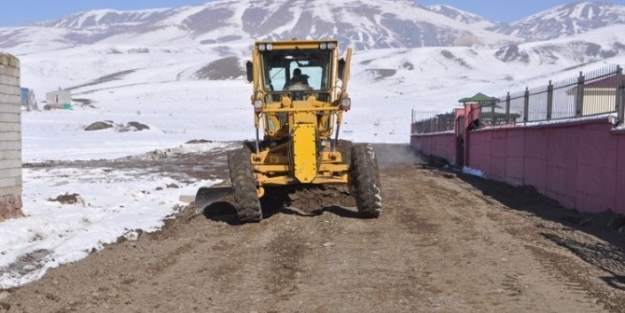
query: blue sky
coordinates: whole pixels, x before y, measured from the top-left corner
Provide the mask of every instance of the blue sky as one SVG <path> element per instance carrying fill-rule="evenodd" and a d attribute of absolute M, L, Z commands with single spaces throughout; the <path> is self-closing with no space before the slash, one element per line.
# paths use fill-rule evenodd
<path fill-rule="evenodd" d="M 53 1 L 31 0 L 12 0 L 5 4 L 0 12 L 0 27 L 13 26 L 18 26 L 34 22 L 59 18 L 69 14 L 90 10 L 108 8 L 123 10 L 130 10 L 165 7 L 175 7 L 187 5 L 194 5 L 209 2 L 205 0 L 84 0 L 57 0 Z M 512 22 L 541 11 L 558 5 L 573 2 L 565 0 L 536 0 L 520 1 L 498 0 L 416 0 L 416 2 L 423 5 L 440 4 L 447 4 L 485 17 L 496 21 L 507 22 Z M 605 1 L 625 5 L 625 0 L 611 0 Z"/>
<path fill-rule="evenodd" d="M 554 7 L 560 5 L 580 1 L 566 0 L 530 0 L 524 1 L 512 0 L 416 0 L 416 2 L 422 5 L 442 4 L 446 4 L 487 18 L 496 21 L 509 23 L 517 21 L 528 16 Z M 625 0 L 607 0 L 603 1 L 589 0 L 584 0 L 590 2 L 615 3 L 625 6 Z"/>

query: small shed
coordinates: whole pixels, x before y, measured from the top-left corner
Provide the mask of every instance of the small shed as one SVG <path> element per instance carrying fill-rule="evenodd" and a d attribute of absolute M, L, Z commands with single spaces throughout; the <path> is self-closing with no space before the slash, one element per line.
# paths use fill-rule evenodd
<path fill-rule="evenodd" d="M 49 92 L 46 95 L 46 104 L 44 108 L 48 110 L 53 109 L 71 109 L 72 96 L 71 91 L 59 88 L 57 91 Z"/>
<path fill-rule="evenodd" d="M 479 125 L 483 125 L 487 116 L 486 112 L 490 111 L 489 122 L 493 122 L 492 120 L 496 115 L 495 108 L 502 108 L 496 104 L 500 100 L 494 97 L 488 96 L 480 92 L 478 92 L 472 97 L 463 98 L 457 101 L 464 105 L 467 118 L 466 120 L 467 126 L 474 124 L 473 127 L 478 127 Z M 485 110 L 484 108 L 490 108 L 489 110 Z"/>
<path fill-rule="evenodd" d="M 496 124 L 507 123 L 510 117 L 513 121 L 516 117 L 512 113 L 509 117 L 505 112 L 497 112 L 497 109 L 501 109 L 503 108 L 496 103 L 500 101 L 498 98 L 489 96 L 480 92 L 471 97 L 463 98 L 459 100 L 465 107 L 468 116 L 467 121 L 469 123 L 475 123 L 475 126 L 486 124 Z"/>
<path fill-rule="evenodd" d="M 471 103 L 475 103 L 479 105 L 481 106 L 479 107 L 491 107 L 496 106 L 496 104 L 499 100 L 499 99 L 495 97 L 491 97 L 479 92 L 473 96 L 460 99 L 459 102 L 464 104 Z"/>
<path fill-rule="evenodd" d="M 617 74 L 589 82 L 584 83 L 583 110 L 582 115 L 585 116 L 613 112 L 617 111 L 617 93 L 620 84 L 622 85 L 625 80 L 625 75 Z M 577 88 L 574 88 L 574 95 L 577 96 Z"/>

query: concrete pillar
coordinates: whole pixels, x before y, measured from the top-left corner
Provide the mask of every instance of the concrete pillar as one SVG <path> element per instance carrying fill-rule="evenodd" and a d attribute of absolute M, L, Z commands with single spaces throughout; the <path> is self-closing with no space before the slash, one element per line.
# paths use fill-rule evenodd
<path fill-rule="evenodd" d="M 1 140 L 0 149 L 0 221 L 12 218 L 22 217 L 22 187 L 21 122 L 20 77 L 20 64 L 19 59 L 9 54 L 0 53 L 0 136 Z"/>

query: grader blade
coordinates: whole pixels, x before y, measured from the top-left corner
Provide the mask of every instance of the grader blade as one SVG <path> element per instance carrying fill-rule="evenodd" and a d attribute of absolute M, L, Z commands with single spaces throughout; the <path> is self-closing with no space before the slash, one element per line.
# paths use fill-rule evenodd
<path fill-rule="evenodd" d="M 201 187 L 197 192 L 195 198 L 195 210 L 196 214 L 202 212 L 207 207 L 213 203 L 230 194 L 232 194 L 233 190 L 231 186 L 208 186 L 206 187 Z"/>

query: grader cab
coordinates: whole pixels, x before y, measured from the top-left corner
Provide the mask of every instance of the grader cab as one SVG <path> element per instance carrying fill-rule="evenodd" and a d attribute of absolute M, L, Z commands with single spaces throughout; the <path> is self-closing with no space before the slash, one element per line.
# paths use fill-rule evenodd
<path fill-rule="evenodd" d="M 260 41 L 255 43 L 251 61 L 246 63 L 247 80 L 253 87 L 251 102 L 253 108 L 256 133 L 255 140 L 228 154 L 228 162 L 231 186 L 218 188 L 201 187 L 196 196 L 196 207 L 203 209 L 218 197 L 231 192 L 234 196 L 234 206 L 241 222 L 261 221 L 263 215 L 260 200 L 265 194 L 267 188 L 301 185 L 305 186 L 324 185 L 347 185 L 355 197 L 358 210 L 363 217 L 378 217 L 382 210 L 377 162 L 373 148 L 366 144 L 349 145 L 351 151 L 342 150 L 337 147 L 343 113 L 351 109 L 351 100 L 347 91 L 352 50 L 348 49 L 344 59 L 340 57 L 337 40 L 292 40 L 288 41 Z"/>

